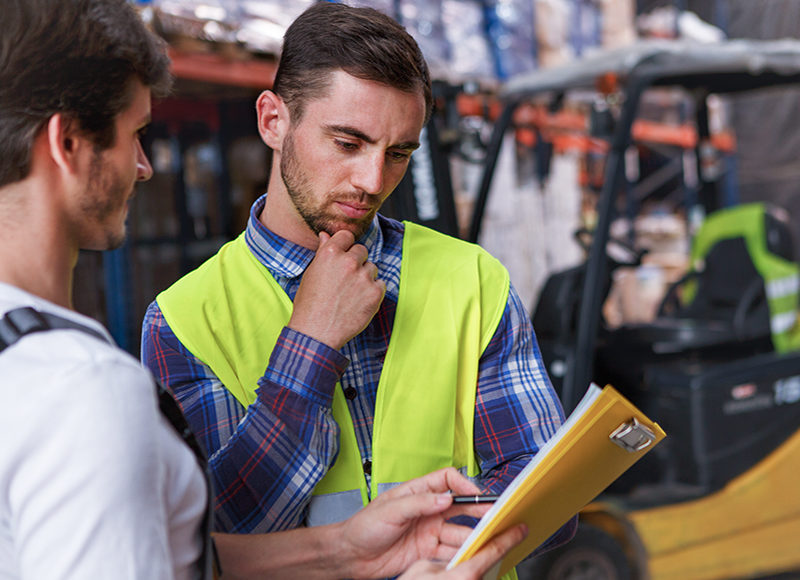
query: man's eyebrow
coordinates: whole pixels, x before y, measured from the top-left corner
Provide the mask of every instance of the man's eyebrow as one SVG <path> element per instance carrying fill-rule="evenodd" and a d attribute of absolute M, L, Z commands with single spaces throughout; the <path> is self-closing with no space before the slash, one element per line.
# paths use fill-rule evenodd
<path fill-rule="evenodd" d="M 413 151 L 420 147 L 420 143 L 415 141 L 413 142 L 402 142 L 392 146 L 393 149 L 397 149 Z"/>
<path fill-rule="evenodd" d="M 373 144 L 377 141 L 360 130 L 348 126 L 334 125 L 328 125 L 324 128 L 331 133 L 340 133 L 348 135 L 365 142 L 369 144 Z M 420 147 L 420 143 L 416 141 L 408 141 L 395 144 L 391 146 L 392 149 L 415 150 Z"/>

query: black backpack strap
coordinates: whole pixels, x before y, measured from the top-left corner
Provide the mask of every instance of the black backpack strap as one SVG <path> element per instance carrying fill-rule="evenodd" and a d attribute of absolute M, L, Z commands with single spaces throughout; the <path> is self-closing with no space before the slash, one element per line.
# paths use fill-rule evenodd
<path fill-rule="evenodd" d="M 202 525 L 202 530 L 204 537 L 204 552 L 202 559 L 205 571 L 212 567 L 215 578 L 219 573 L 220 567 L 215 548 L 211 542 L 212 513 L 210 508 L 211 488 L 206 457 L 189 426 L 178 403 L 159 381 L 153 377 L 157 393 L 160 411 L 193 452 L 206 477 L 209 501 Z M 89 334 L 108 344 L 112 344 L 105 335 L 87 326 L 54 314 L 37 310 L 31 307 L 21 307 L 7 312 L 0 321 L 0 353 L 24 337 L 33 333 L 55 329 L 75 329 Z"/>
<path fill-rule="evenodd" d="M 162 384 L 157 378 L 153 377 L 155 383 L 161 412 L 186 444 L 193 452 L 206 478 L 208 493 L 207 508 L 201 526 L 204 542 L 204 546 L 202 558 L 204 573 L 210 570 L 211 578 L 215 579 L 220 577 L 222 569 L 214 541 L 211 535 L 213 527 L 212 490 L 211 480 L 206 456 L 189 426 L 179 405 L 173 396 Z"/>
<path fill-rule="evenodd" d="M 39 311 L 31 307 L 21 307 L 7 312 L 0 321 L 0 353 L 26 335 L 37 332 L 54 329 L 72 329 L 79 330 L 92 335 L 108 343 L 107 337 L 92 328 L 54 314 Z"/>
<path fill-rule="evenodd" d="M 211 533 L 213 528 L 212 491 L 211 480 L 206 455 L 200 446 L 196 438 L 191 430 L 179 405 L 173 396 L 161 383 L 157 378 L 153 377 L 155 383 L 161 412 L 186 444 L 193 452 L 206 478 L 208 493 L 207 508 L 201 526 L 204 542 L 203 554 L 201 558 L 203 563 L 204 573 L 210 571 L 211 577 L 215 579 L 221 577 L 221 566 Z"/>

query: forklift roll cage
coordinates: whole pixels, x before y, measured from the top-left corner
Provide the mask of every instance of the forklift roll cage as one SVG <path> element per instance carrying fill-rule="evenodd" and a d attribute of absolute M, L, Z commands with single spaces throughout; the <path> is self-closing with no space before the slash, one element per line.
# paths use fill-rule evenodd
<path fill-rule="evenodd" d="M 597 90 L 598 82 L 612 80 L 623 96 L 613 128 L 605 160 L 604 178 L 597 200 L 597 223 L 589 250 L 577 318 L 577 333 L 561 392 L 562 402 L 568 411 L 573 408 L 593 376 L 593 359 L 601 318 L 604 279 L 607 274 L 606 247 L 612 222 L 616 216 L 615 199 L 625 184 L 625 153 L 633 143 L 632 130 L 644 93 L 654 87 L 681 87 L 694 96 L 697 104 L 697 130 L 700 138 L 709 136 L 708 117 L 705 100 L 708 94 L 735 93 L 792 84 L 800 85 L 800 42 L 789 39 L 777 41 L 734 40 L 713 44 L 703 44 L 680 41 L 646 41 L 611 51 L 604 51 L 559 67 L 535 71 L 510 80 L 500 91 L 502 110 L 493 129 L 468 237 L 469 241 L 478 242 L 487 200 L 503 139 L 520 105 L 534 99 L 549 98 L 551 103 L 558 103 L 566 92 L 576 90 Z"/>

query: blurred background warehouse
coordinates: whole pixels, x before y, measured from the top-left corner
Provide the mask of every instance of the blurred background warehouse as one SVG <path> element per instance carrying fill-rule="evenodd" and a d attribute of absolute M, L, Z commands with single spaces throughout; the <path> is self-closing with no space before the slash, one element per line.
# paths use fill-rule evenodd
<path fill-rule="evenodd" d="M 800 38 L 800 0 L 347 0 L 392 14 L 417 39 L 432 69 L 435 109 L 404 179 L 381 211 L 481 244 L 506 265 L 517 290 L 530 309 L 545 367 L 568 413 L 590 380 L 614 386 L 667 431 L 667 440 L 583 510 L 578 535 L 568 546 L 522 564 L 521 579 L 698 580 L 753 578 L 799 568 L 800 500 L 795 479 L 800 463 L 800 201 L 800 44 L 743 41 Z M 315 0 L 131 0 L 149 25 L 167 41 L 176 83 L 172 95 L 153 104 L 153 123 L 143 143 L 155 171 L 151 181 L 139 183 L 130 209 L 128 242 L 114 252 L 85 252 L 80 255 L 74 293 L 75 308 L 105 323 L 121 347 L 138 356 L 142 314 L 156 295 L 244 230 L 252 202 L 265 192 L 270 154 L 256 132 L 255 98 L 271 86 L 285 28 Z M 645 65 L 623 72 L 625 61 Z M 710 240 L 704 254 L 696 240 Z"/>
<path fill-rule="evenodd" d="M 268 152 L 255 131 L 254 101 L 261 90 L 270 87 L 284 29 L 312 0 L 156 0 L 134 3 L 148 23 L 168 41 L 177 83 L 172 96 L 154 105 L 153 124 L 144 142 L 155 172 L 152 180 L 138 185 L 129 220 L 129 241 L 115 252 L 81 254 L 74 295 L 77 309 L 106 323 L 121 346 L 138 356 L 140 324 L 146 305 L 166 286 L 213 254 L 219 246 L 243 230 L 251 203 L 265 190 Z M 691 38 L 711 42 L 724 38 L 794 38 L 800 31 L 800 3 L 793 0 L 494 0 L 358 0 L 396 17 L 420 43 L 432 69 L 438 109 L 427 132 L 427 147 L 416 153 L 407 181 L 388 201 L 385 213 L 422 222 L 446 232 L 466 238 L 488 136 L 497 113 L 497 87 L 515 75 L 542 68 L 558 66 L 593 51 L 629 45 L 645 38 Z M 519 135 L 516 155 L 500 160 L 497 171 L 498 191 L 487 209 L 479 241 L 506 263 L 523 298 L 532 306 L 548 273 L 583 260 L 584 252 L 573 231 L 593 223 L 592 197 L 598 176 L 596 155 L 584 146 L 566 143 L 551 152 L 546 179 L 537 174 L 537 151 Z M 800 173 L 797 157 L 799 133 L 785 120 L 798 118 L 798 99 L 783 94 L 725 107 L 716 121 L 737 135 L 735 154 L 723 156 L 726 194 L 733 200 L 768 199 L 794 212 L 800 211 L 795 191 Z M 639 227 L 664 247 L 661 282 L 676 277 L 685 264 L 673 255 L 685 249 L 687 217 L 668 180 L 660 187 L 650 215 L 640 217 Z M 647 318 L 649 305 L 636 302 L 647 293 L 620 286 L 609 318 L 621 321 Z M 675 123 L 676 105 L 672 101 L 650 115 L 670 126 Z M 667 135 L 657 149 L 664 156 L 679 155 L 681 146 Z M 639 285 L 646 276 L 629 276 Z"/>

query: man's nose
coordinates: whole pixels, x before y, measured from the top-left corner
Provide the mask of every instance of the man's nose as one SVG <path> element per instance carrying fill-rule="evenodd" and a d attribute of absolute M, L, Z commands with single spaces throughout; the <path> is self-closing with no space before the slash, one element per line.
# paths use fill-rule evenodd
<path fill-rule="evenodd" d="M 359 161 L 352 181 L 354 187 L 368 194 L 375 195 L 382 193 L 384 186 L 385 160 L 383 153 L 371 155 Z"/>
<path fill-rule="evenodd" d="M 138 181 L 147 181 L 152 177 L 153 173 L 152 167 L 146 155 L 143 150 L 141 143 L 137 142 L 137 164 L 136 168 L 137 172 L 136 177 Z"/>

